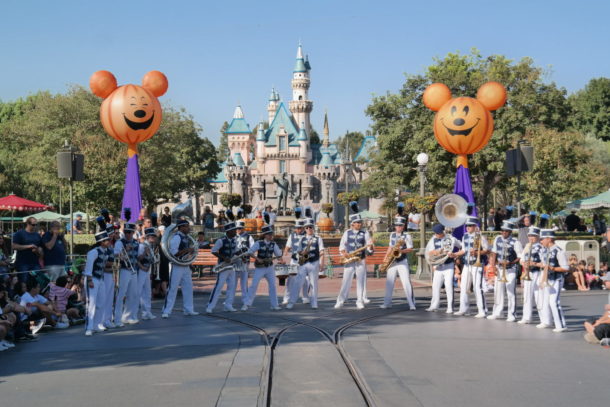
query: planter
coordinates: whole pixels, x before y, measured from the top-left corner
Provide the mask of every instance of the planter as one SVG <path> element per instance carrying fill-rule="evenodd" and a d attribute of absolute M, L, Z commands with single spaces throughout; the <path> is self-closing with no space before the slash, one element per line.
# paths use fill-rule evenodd
<path fill-rule="evenodd" d="M 257 223 L 257 219 L 251 219 L 247 218 L 242 220 L 245 222 L 245 231 L 251 234 L 253 234 L 257 233 L 258 224 Z"/>
<path fill-rule="evenodd" d="M 330 218 L 321 218 L 317 223 L 317 224 L 319 231 L 324 232 L 330 232 L 334 231 L 334 223 L 332 219 Z"/>

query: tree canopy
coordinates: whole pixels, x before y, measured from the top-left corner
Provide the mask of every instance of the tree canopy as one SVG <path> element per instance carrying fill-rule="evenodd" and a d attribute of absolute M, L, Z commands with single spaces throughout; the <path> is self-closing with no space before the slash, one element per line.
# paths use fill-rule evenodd
<path fill-rule="evenodd" d="M 558 142 L 567 143 L 571 136 L 579 141 L 577 133 L 568 133 L 566 137 L 557 135 L 568 129 L 572 106 L 568 100 L 566 90 L 544 80 L 547 72 L 536 66 L 529 57 L 514 62 L 501 55 L 483 56 L 475 49 L 469 54 L 450 53 L 446 57 L 438 59 L 422 75 L 407 75 L 406 80 L 399 92 L 374 97 L 366 112 L 373 120 L 373 131 L 378 133 L 379 151 L 370 164 L 372 173 L 363 186 L 363 191 L 369 195 L 383 197 L 394 193 L 394 188 L 401 186 L 415 190 L 418 185 L 416 157 L 419 152 L 426 152 L 430 157 L 427 172 L 427 188 L 435 192 L 447 193 L 452 191 L 455 175 L 455 156 L 439 146 L 434 137 L 432 125 L 434 114 L 423 105 L 422 95 L 427 86 L 435 82 L 444 83 L 451 89 L 453 96 L 476 96 L 477 88 L 489 81 L 498 81 L 508 89 L 508 99 L 506 105 L 492 113 L 495 124 L 494 134 L 487 146 L 469 158 L 473 187 L 478 205 L 482 205 L 495 187 L 510 192 L 514 190 L 515 180 L 507 177 L 504 168 L 505 151 L 513 147 L 532 130 L 531 138 L 541 133 L 555 135 Z M 569 154 L 568 148 L 551 144 L 547 147 L 557 149 L 554 158 L 567 164 L 560 168 L 544 166 L 544 161 L 536 158 L 537 174 L 546 171 L 549 178 L 557 179 L 565 171 L 575 174 L 579 172 L 578 165 L 569 159 L 563 160 L 561 154 Z M 601 179 L 582 178 L 583 188 L 561 189 L 566 192 L 560 199 L 564 202 L 576 197 L 599 191 Z M 539 184 L 524 183 L 526 202 L 534 207 L 541 206 L 550 211 L 562 208 L 562 203 L 533 199 Z M 590 162 L 596 158 L 583 146 L 586 151 L 580 158 L 590 157 Z M 538 139 L 531 141 L 544 153 Z"/>
<path fill-rule="evenodd" d="M 99 119 L 100 99 L 81 87 L 73 87 L 65 94 L 53 95 L 47 92 L 40 92 L 18 102 L 0 103 L 0 134 L 3 141 L 0 151 L 0 193 L 5 194 L 12 192 L 37 201 L 59 203 L 61 182 L 57 175 L 56 153 L 63 145 L 65 140 L 78 148 L 85 156 L 85 182 L 74 182 L 74 195 L 75 207 L 79 209 L 105 207 L 113 211 L 120 209 L 122 198 L 127 156 L 126 146 L 105 134 Z M 181 191 L 194 192 L 209 190 L 210 186 L 207 180 L 215 177 L 219 170 L 216 158 L 216 150 L 209 140 L 200 136 L 202 130 L 183 109 L 177 110 L 165 105 L 161 127 L 154 137 L 140 145 L 139 161 L 143 204 L 150 207 L 159 200 L 173 200 Z M 63 192 L 65 202 L 67 194 L 64 181 Z"/>
<path fill-rule="evenodd" d="M 605 141 L 610 141 L 610 78 L 597 78 L 590 81 L 585 88 L 570 96 L 569 100 L 573 109 L 573 113 L 571 123 L 574 127 L 585 134 L 590 134 Z"/>

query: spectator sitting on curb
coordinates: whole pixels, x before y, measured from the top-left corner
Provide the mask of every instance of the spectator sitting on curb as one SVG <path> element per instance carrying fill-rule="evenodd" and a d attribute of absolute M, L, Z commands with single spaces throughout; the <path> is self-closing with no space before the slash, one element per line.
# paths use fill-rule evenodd
<path fill-rule="evenodd" d="M 591 319 L 585 322 L 584 325 L 586 332 L 584 338 L 588 343 L 597 344 L 601 344 L 606 347 L 610 346 L 610 304 L 606 304 L 604 309 L 605 311 L 603 315 L 597 320 Z"/>
<path fill-rule="evenodd" d="M 62 314 L 62 322 L 67 322 L 66 316 L 73 323 L 81 322 L 79 311 L 76 307 L 68 308 L 68 298 L 77 293 L 65 287 L 68 283 L 68 279 L 67 276 L 60 276 L 55 283 L 51 283 L 50 286 L 49 298 L 53 303 L 56 310 Z"/>

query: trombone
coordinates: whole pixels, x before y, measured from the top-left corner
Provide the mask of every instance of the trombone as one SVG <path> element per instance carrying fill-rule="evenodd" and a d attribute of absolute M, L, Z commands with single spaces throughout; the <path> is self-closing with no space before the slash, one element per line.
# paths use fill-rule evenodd
<path fill-rule="evenodd" d="M 502 275 L 500 281 L 500 282 L 504 283 L 508 283 L 507 276 L 507 251 L 508 245 L 507 243 L 503 238 L 502 264 Z"/>

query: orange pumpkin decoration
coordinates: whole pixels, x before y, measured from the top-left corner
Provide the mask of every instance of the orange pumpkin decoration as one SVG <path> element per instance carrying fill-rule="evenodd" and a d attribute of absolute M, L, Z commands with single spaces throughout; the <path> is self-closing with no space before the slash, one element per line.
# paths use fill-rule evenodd
<path fill-rule="evenodd" d="M 490 112 L 504 105 L 506 101 L 506 90 L 503 85 L 496 82 L 488 82 L 480 87 L 477 93 L 477 98 L 465 97 L 452 98 L 451 92 L 446 85 L 438 83 L 430 85 L 423 94 L 423 102 L 429 109 L 437 112 L 434 119 L 434 134 L 439 144 L 448 151 L 458 155 L 457 166 L 468 167 L 467 155 L 481 150 L 489 141 L 493 133 L 494 122 Z"/>
<path fill-rule="evenodd" d="M 320 218 L 317 223 L 317 224 L 319 231 L 328 233 L 333 231 L 334 229 L 334 223 L 332 219 L 328 217 L 324 218 Z"/>
<path fill-rule="evenodd" d="M 167 91 L 168 81 L 163 73 L 156 71 L 151 71 L 144 76 L 141 86 L 130 84 L 117 87 L 117 81 L 113 74 L 107 71 L 97 71 L 90 77 L 90 88 L 94 94 L 104 99 L 100 109 L 100 118 L 105 131 L 112 137 L 119 141 L 128 145 L 128 156 L 131 157 L 137 153 L 137 144 L 145 141 L 152 137 L 159 128 L 162 118 L 162 109 L 157 97 L 161 96 Z"/>

